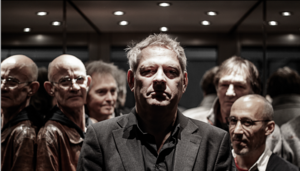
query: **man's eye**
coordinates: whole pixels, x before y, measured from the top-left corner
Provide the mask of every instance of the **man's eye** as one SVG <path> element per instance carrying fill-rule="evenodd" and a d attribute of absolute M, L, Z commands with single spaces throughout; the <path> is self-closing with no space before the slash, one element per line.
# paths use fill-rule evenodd
<path fill-rule="evenodd" d="M 154 70 L 148 69 L 144 70 L 142 70 L 141 75 L 144 76 L 148 76 L 154 73 Z"/>
<path fill-rule="evenodd" d="M 244 120 L 243 123 L 245 126 L 251 126 L 253 122 L 250 120 Z"/>
<path fill-rule="evenodd" d="M 83 78 L 85 77 L 80 77 L 76 79 L 77 81 L 77 83 L 83 83 L 85 79 Z"/>

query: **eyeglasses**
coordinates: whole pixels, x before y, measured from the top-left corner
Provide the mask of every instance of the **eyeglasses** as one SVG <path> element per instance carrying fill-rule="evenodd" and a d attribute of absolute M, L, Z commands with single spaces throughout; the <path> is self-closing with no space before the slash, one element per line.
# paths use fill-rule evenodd
<path fill-rule="evenodd" d="M 70 77 L 66 77 L 62 78 L 57 82 L 51 82 L 57 84 L 61 87 L 64 88 L 68 88 L 72 86 L 72 85 L 76 83 L 78 86 L 79 84 L 79 86 L 84 84 L 86 79 L 86 76 L 79 76 L 76 78 L 71 79 Z M 73 81 L 74 79 L 74 83 Z"/>
<path fill-rule="evenodd" d="M 228 117 L 227 120 L 230 128 L 231 127 L 235 127 L 237 125 L 238 121 L 240 121 L 242 126 L 245 128 L 248 128 L 255 124 L 255 122 L 267 122 L 271 120 L 252 120 L 248 118 L 244 118 L 238 119 L 236 117 L 232 116 Z"/>
<path fill-rule="evenodd" d="M 6 79 L 1 78 L 1 85 L 3 84 L 10 88 L 14 88 L 18 87 L 19 84 L 27 83 L 29 84 L 33 81 L 25 82 L 20 82 L 18 79 L 10 77 Z"/>

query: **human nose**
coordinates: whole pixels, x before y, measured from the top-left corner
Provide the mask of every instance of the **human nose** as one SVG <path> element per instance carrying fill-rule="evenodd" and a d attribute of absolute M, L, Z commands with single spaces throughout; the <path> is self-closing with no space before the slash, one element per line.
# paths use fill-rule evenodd
<path fill-rule="evenodd" d="M 235 96 L 236 95 L 234 89 L 234 85 L 232 84 L 230 84 L 226 92 L 226 95 L 229 96 Z"/>
<path fill-rule="evenodd" d="M 111 93 L 112 92 L 108 92 L 106 96 L 106 101 L 112 101 L 113 97 Z"/>
<path fill-rule="evenodd" d="M 72 91 L 73 90 L 79 90 L 80 88 L 80 87 L 76 82 L 77 80 L 76 79 L 72 79 L 71 84 Z"/>
<path fill-rule="evenodd" d="M 234 128 L 234 134 L 242 134 L 243 132 L 243 130 L 242 123 L 239 121 L 238 120 Z"/>
<path fill-rule="evenodd" d="M 162 83 L 166 82 L 165 74 L 163 70 L 164 69 L 158 69 L 154 79 L 154 82 L 158 83 Z"/>

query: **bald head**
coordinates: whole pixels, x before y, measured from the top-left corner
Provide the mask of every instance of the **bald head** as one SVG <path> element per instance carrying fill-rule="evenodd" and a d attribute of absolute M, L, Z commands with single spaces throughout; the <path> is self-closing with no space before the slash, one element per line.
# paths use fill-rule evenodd
<path fill-rule="evenodd" d="M 49 64 L 48 69 L 48 77 L 49 81 L 53 81 L 54 72 L 53 71 L 54 67 L 56 69 L 70 67 L 77 67 L 81 68 L 85 70 L 85 67 L 81 60 L 76 57 L 72 55 L 64 54 L 65 55 L 61 55 L 56 58 Z"/>
<path fill-rule="evenodd" d="M 24 55 L 14 55 L 5 59 L 1 64 L 1 68 L 6 69 L 15 69 L 25 71 L 27 72 L 22 72 L 19 74 L 26 74 L 27 79 L 29 79 L 26 81 L 36 81 L 38 76 L 38 68 L 36 64 L 28 57 Z"/>
<path fill-rule="evenodd" d="M 273 108 L 271 104 L 263 97 L 259 95 L 255 94 L 249 94 L 251 95 L 246 95 L 241 97 L 237 100 L 236 100 L 232 106 L 232 110 L 235 108 L 239 108 L 244 107 L 242 108 L 253 110 L 257 109 L 260 111 L 259 113 L 264 120 L 273 120 Z"/>

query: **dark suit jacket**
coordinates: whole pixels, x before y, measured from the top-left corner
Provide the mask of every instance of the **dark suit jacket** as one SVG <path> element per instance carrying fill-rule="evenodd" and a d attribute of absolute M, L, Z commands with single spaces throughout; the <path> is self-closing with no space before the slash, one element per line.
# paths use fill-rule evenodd
<path fill-rule="evenodd" d="M 275 154 L 273 153 L 270 158 L 267 165 L 266 171 L 298 171 L 299 169 L 294 165 L 283 159 L 279 157 Z"/>
<path fill-rule="evenodd" d="M 132 129 L 127 129 L 133 126 L 128 124 L 128 120 L 136 119 L 135 113 L 129 113 L 129 114 L 93 124 L 88 128 L 81 152 L 77 167 L 77 171 L 97 171 L 105 170 L 110 171 L 144 171 L 144 164 L 141 149 L 141 144 L 132 135 Z M 218 128 L 205 123 L 187 118 L 178 111 L 178 115 L 182 129 L 180 137 L 176 146 L 173 171 L 188 171 L 192 170 L 203 171 L 209 170 L 210 171 L 222 171 L 231 170 L 231 166 L 232 158 L 230 150 L 230 143 L 228 133 Z"/>

